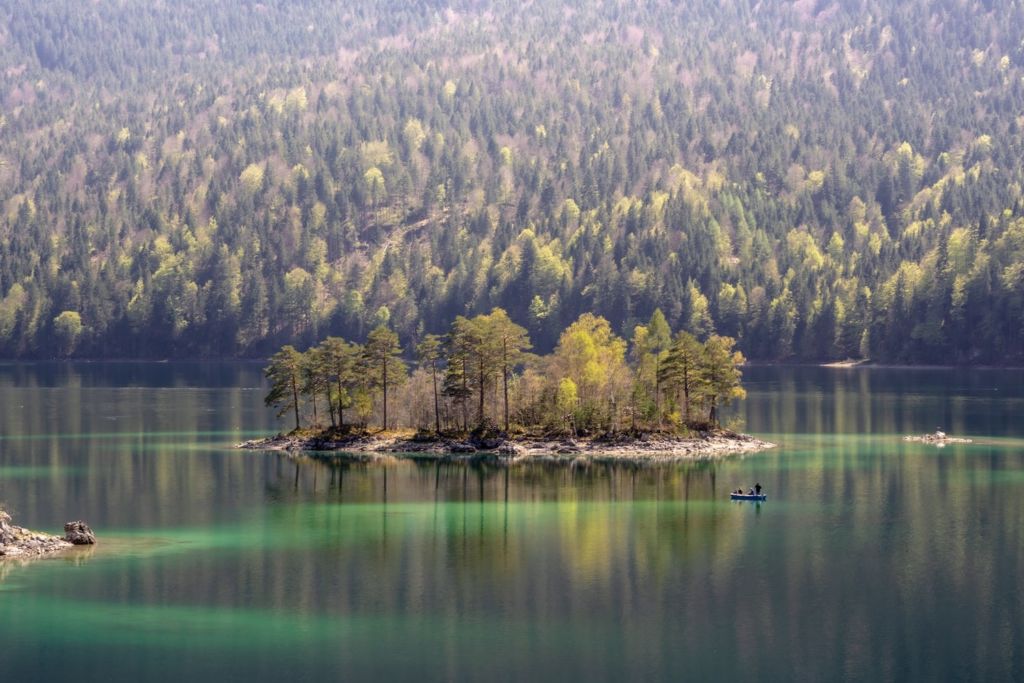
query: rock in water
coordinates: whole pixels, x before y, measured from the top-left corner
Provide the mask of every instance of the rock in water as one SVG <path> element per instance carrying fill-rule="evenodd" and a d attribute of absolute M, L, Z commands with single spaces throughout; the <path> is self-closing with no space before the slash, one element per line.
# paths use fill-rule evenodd
<path fill-rule="evenodd" d="M 75 545 L 91 545 L 96 543 L 96 538 L 94 533 L 88 525 L 83 521 L 68 522 L 64 525 L 65 533 L 65 540 Z"/>

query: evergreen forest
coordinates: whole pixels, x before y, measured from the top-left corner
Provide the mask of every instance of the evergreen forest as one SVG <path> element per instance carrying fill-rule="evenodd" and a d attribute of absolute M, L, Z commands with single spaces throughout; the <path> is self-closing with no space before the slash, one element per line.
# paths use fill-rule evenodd
<path fill-rule="evenodd" d="M 0 10 L 0 357 L 265 357 L 286 343 L 305 349 L 330 336 L 365 342 L 373 329 L 391 329 L 410 351 L 463 315 L 466 320 L 499 308 L 528 334 L 535 352 L 552 353 L 565 329 L 585 313 L 608 321 L 609 334 L 628 339 L 660 309 L 667 325 L 700 341 L 732 337 L 746 358 L 765 361 L 821 361 L 862 358 L 891 363 L 1021 364 L 1024 358 L 1024 6 L 1019 0 L 693 0 L 689 2 L 606 0 L 380 0 L 372 3 L 319 0 L 4 0 Z"/>

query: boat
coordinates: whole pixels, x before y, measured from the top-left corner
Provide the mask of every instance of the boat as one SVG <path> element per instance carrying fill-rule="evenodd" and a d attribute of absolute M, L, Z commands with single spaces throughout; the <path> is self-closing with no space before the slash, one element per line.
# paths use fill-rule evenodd
<path fill-rule="evenodd" d="M 761 501 L 766 501 L 768 495 L 764 494 L 748 494 L 730 493 L 731 500 Z"/>

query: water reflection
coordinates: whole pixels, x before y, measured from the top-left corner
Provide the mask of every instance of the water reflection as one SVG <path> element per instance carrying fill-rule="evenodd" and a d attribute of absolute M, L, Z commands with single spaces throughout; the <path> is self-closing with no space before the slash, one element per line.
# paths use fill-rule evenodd
<path fill-rule="evenodd" d="M 204 384 L 200 368 L 158 368 L 158 379 L 128 376 L 131 386 L 105 385 L 87 369 L 64 377 L 0 368 L 0 498 L 15 506 L 19 521 L 47 529 L 75 516 L 88 519 L 102 540 L 86 563 L 48 561 L 0 573 L 0 639 L 19 642 L 0 661 L 3 680 L 56 679 L 325 679 L 715 679 L 755 675 L 769 680 L 1022 679 L 1024 596 L 1016 589 L 1024 555 L 1024 434 L 1011 415 L 1022 407 L 1020 373 L 899 372 L 749 368 L 750 399 L 742 407 L 749 430 L 777 435 L 781 448 L 744 458 L 656 467 L 501 468 L 420 461 L 377 464 L 230 450 L 245 431 L 277 429 L 260 400 L 258 369 L 226 370 Z M 933 429 L 938 422 L 950 433 L 990 437 L 943 449 L 903 442 L 899 435 Z M 761 506 L 727 500 L 730 489 L 762 483 L 770 499 Z M 68 656 L 44 656 L 57 647 Z"/>
<path fill-rule="evenodd" d="M 1024 407 L 1024 371 L 1001 369 L 902 369 L 866 367 L 847 369 L 808 367 L 750 367 L 744 373 L 749 399 L 738 408 L 748 430 L 757 433 L 808 434 L 918 434 L 933 431 L 938 425 L 951 435 L 1004 436 L 1024 436 L 1024 426 L 1016 417 Z"/>
<path fill-rule="evenodd" d="M 692 497 L 717 498 L 716 481 L 717 462 L 709 461 L 653 466 L 598 464 L 567 466 L 544 463 L 531 463 L 509 467 L 477 462 L 463 463 L 422 458 L 371 462 L 331 455 L 299 455 L 278 452 L 267 455 L 275 461 L 275 477 L 267 492 L 276 500 L 322 498 L 328 494 L 337 502 L 368 503 L 404 501 L 490 502 L 505 501 L 559 502 L 564 501 L 629 501 L 688 498 Z"/>

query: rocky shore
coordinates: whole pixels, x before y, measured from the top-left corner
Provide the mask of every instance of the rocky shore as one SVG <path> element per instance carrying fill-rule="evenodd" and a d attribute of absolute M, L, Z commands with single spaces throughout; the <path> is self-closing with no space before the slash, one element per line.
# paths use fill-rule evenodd
<path fill-rule="evenodd" d="M 94 534 L 85 522 L 77 521 L 65 524 L 65 536 L 61 537 L 32 531 L 13 524 L 9 514 L 0 509 L 0 560 L 7 558 L 15 558 L 28 559 L 68 549 L 76 545 L 95 545 L 96 539 Z"/>
<path fill-rule="evenodd" d="M 709 459 L 735 454 L 755 452 L 771 448 L 776 445 L 750 436 L 722 429 L 693 436 L 685 437 L 663 433 L 618 433 L 589 438 L 547 438 L 534 436 L 450 438 L 428 435 L 359 434 L 337 437 L 318 435 L 280 435 L 237 444 L 242 449 L 305 452 L 339 452 L 365 458 L 374 455 L 384 455 L 457 460 L 490 460 L 506 464 L 542 461 L 555 462 L 576 462 L 582 459 L 593 462 L 661 462 Z"/>

